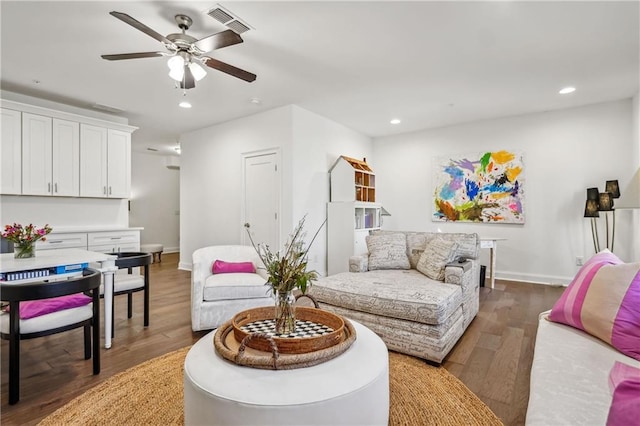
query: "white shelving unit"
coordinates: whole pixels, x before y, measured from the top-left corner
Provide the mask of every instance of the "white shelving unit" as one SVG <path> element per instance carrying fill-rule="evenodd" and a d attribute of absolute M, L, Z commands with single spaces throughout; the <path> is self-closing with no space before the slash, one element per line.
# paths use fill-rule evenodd
<path fill-rule="evenodd" d="M 373 230 L 380 229 L 381 206 L 375 203 L 357 202 L 330 202 L 328 206 L 328 255 L 327 259 L 328 269 L 328 275 L 349 271 L 349 257 L 367 253 L 366 236 Z"/>

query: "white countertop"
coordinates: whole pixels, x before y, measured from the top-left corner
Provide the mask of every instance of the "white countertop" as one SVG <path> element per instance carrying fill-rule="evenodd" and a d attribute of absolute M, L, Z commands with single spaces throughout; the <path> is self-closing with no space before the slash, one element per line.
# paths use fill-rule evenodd
<path fill-rule="evenodd" d="M 94 226 L 52 226 L 53 230 L 52 230 L 51 234 L 62 233 L 79 233 L 96 232 L 119 231 L 140 231 L 144 229 L 143 227 L 125 227 L 114 225 L 98 225 Z"/>

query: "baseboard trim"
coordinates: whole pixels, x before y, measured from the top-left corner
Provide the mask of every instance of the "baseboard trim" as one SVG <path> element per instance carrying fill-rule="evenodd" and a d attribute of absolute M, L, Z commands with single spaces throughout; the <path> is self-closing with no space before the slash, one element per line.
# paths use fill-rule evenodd
<path fill-rule="evenodd" d="M 573 277 L 566 277 L 547 275 L 543 275 L 509 272 L 502 272 L 496 271 L 496 280 L 504 280 L 537 284 L 555 286 L 567 286 L 572 281 Z M 488 274 L 484 284 L 487 285 L 489 279 Z"/>
<path fill-rule="evenodd" d="M 178 267 L 179 270 L 190 271 L 192 270 L 192 263 L 183 262 L 179 262 Z"/>

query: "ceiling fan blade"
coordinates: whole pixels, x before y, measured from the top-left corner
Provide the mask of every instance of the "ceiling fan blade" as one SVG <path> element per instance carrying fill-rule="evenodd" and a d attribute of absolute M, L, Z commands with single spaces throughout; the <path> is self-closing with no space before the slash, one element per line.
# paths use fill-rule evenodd
<path fill-rule="evenodd" d="M 180 84 L 180 88 L 185 89 L 190 89 L 195 87 L 195 79 L 188 65 L 189 64 L 185 62 L 183 79 Z"/>
<path fill-rule="evenodd" d="M 229 29 L 209 36 L 201 39 L 195 42 L 194 41 L 194 45 L 203 52 L 209 52 L 213 50 L 218 49 L 236 44 L 244 42 L 240 35 Z"/>
<path fill-rule="evenodd" d="M 127 14 L 115 11 L 111 11 L 110 14 L 115 17 L 130 25 L 157 40 L 161 42 L 170 45 L 174 44 L 164 36 L 158 33 L 152 29 L 133 18 Z"/>
<path fill-rule="evenodd" d="M 246 71 L 233 66 L 210 57 L 202 57 L 201 60 L 208 66 L 212 68 L 223 72 L 248 82 L 252 82 L 258 77 L 254 74 Z"/>
<path fill-rule="evenodd" d="M 117 60 L 136 59 L 140 58 L 161 57 L 167 55 L 163 52 L 142 52 L 138 53 L 115 54 L 101 55 L 102 58 L 106 60 Z"/>

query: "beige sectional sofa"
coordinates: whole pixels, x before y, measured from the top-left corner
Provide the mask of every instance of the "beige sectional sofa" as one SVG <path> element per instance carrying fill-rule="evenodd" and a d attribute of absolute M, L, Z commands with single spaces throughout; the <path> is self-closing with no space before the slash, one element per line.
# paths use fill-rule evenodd
<path fill-rule="evenodd" d="M 355 320 L 369 327 L 385 341 L 389 349 L 425 359 L 439 364 L 454 346 L 479 310 L 479 271 L 478 258 L 480 242 L 477 234 L 388 231 L 377 231 L 367 238 L 369 253 L 363 256 L 355 256 L 350 259 L 350 271 L 323 278 L 314 283 L 310 292 L 324 309 Z M 442 243 L 451 249 L 447 259 L 439 258 L 443 273 L 437 280 L 425 275 L 423 262 L 438 244 Z M 389 247 L 398 244 L 398 240 L 404 243 L 402 254 Z M 376 238 L 378 249 L 372 253 L 371 248 L 376 246 Z M 381 256 L 379 248 L 383 247 Z"/>

